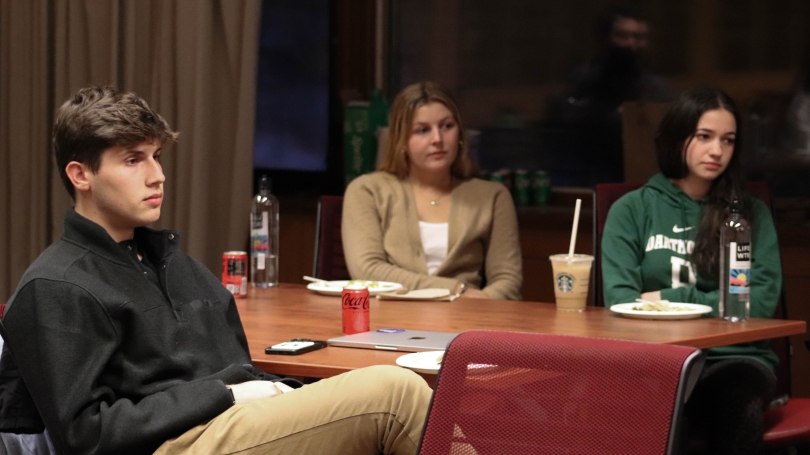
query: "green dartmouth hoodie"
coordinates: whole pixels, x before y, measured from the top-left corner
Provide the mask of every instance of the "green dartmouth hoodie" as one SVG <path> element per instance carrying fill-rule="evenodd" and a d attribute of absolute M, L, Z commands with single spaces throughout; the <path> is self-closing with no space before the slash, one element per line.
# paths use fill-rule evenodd
<path fill-rule="evenodd" d="M 696 276 L 690 258 L 705 199 L 694 200 L 660 173 L 651 178 L 645 186 L 624 196 L 614 203 L 609 212 L 602 237 L 602 269 L 606 307 L 619 303 L 633 302 L 644 292 L 661 291 L 661 298 L 673 302 L 697 303 L 712 306 L 712 316 L 718 316 L 719 290 L 719 277 Z M 768 207 L 761 200 L 753 199 L 753 220 L 748 220 L 752 227 L 751 304 L 751 318 L 769 318 L 773 316 L 780 294 L 782 279 L 779 251 L 774 224 Z M 778 361 L 776 355 L 770 350 L 768 341 L 708 349 L 708 359 L 715 359 L 745 356 L 761 361 L 772 370 Z"/>

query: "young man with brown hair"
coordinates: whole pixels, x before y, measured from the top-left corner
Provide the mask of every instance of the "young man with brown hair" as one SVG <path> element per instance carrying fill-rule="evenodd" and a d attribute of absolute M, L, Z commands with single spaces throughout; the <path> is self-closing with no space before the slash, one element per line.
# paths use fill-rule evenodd
<path fill-rule="evenodd" d="M 177 248 L 180 234 L 171 230 L 157 231 L 144 227 L 159 219 L 165 178 L 159 159 L 164 146 L 175 141 L 177 133 L 137 95 L 94 86 L 80 90 L 58 110 L 54 130 L 54 151 L 62 180 L 76 205 L 65 213 L 63 236 L 46 250 L 27 270 L 3 315 L 7 343 L 22 378 L 59 452 L 72 454 L 279 453 L 416 453 L 431 393 L 425 382 L 411 371 L 386 366 L 357 370 L 295 390 L 253 366 L 234 298 L 206 268 Z"/>

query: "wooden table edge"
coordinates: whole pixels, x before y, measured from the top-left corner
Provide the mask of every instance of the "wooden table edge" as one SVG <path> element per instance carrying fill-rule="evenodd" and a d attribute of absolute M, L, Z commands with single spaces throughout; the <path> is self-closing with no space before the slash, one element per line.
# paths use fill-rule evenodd
<path fill-rule="evenodd" d="M 772 339 L 785 337 L 793 335 L 800 335 L 806 333 L 806 322 L 795 320 L 782 320 L 782 322 L 789 323 L 778 326 L 764 327 L 756 328 L 744 333 L 732 333 L 728 334 L 728 341 L 723 345 L 730 345 L 751 342 L 752 338 L 759 340 Z M 712 337 L 714 342 L 708 341 L 711 337 L 701 337 L 688 340 L 674 340 L 666 344 L 687 346 L 702 349 L 710 348 L 716 346 L 716 337 Z"/>
<path fill-rule="evenodd" d="M 297 363 L 292 359 L 286 362 L 284 358 L 272 358 L 265 357 L 252 359 L 257 367 L 269 373 L 284 376 L 311 378 L 328 378 L 356 369 L 351 367 L 322 364 L 309 364 Z M 806 333 L 806 322 L 793 320 L 787 325 L 781 325 L 777 327 L 764 327 L 753 329 L 743 338 L 750 338 L 750 334 L 754 334 L 759 339 L 770 339 Z M 669 344 L 687 346 L 702 349 L 711 348 L 713 344 L 709 337 L 676 340 L 666 343 Z M 739 340 L 740 334 L 732 333 L 729 337 L 729 345 L 748 341 L 745 339 Z M 435 381 L 436 375 L 426 374 L 420 374 L 430 385 Z M 395 365 L 394 361 L 388 365 Z"/>

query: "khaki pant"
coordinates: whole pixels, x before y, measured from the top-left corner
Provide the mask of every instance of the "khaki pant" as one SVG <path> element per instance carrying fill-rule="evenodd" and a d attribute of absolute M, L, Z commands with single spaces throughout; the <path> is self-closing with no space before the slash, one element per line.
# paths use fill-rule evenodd
<path fill-rule="evenodd" d="M 193 428 L 177 438 L 167 441 L 156 451 L 155 455 L 186 454 L 289 454 L 293 455 L 314 454 L 415 454 L 420 440 L 432 392 L 423 379 L 411 371 L 391 366 L 376 366 L 357 370 L 314 383 L 280 396 L 234 406 L 207 423 Z"/>

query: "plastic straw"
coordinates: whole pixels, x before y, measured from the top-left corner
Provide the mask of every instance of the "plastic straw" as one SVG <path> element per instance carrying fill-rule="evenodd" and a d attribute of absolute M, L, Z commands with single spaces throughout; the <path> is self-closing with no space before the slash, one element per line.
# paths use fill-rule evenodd
<path fill-rule="evenodd" d="M 574 255 L 574 251 L 577 234 L 578 228 L 578 224 L 580 213 L 582 199 L 576 199 L 575 210 L 573 224 L 568 256 L 569 258 Z"/>

